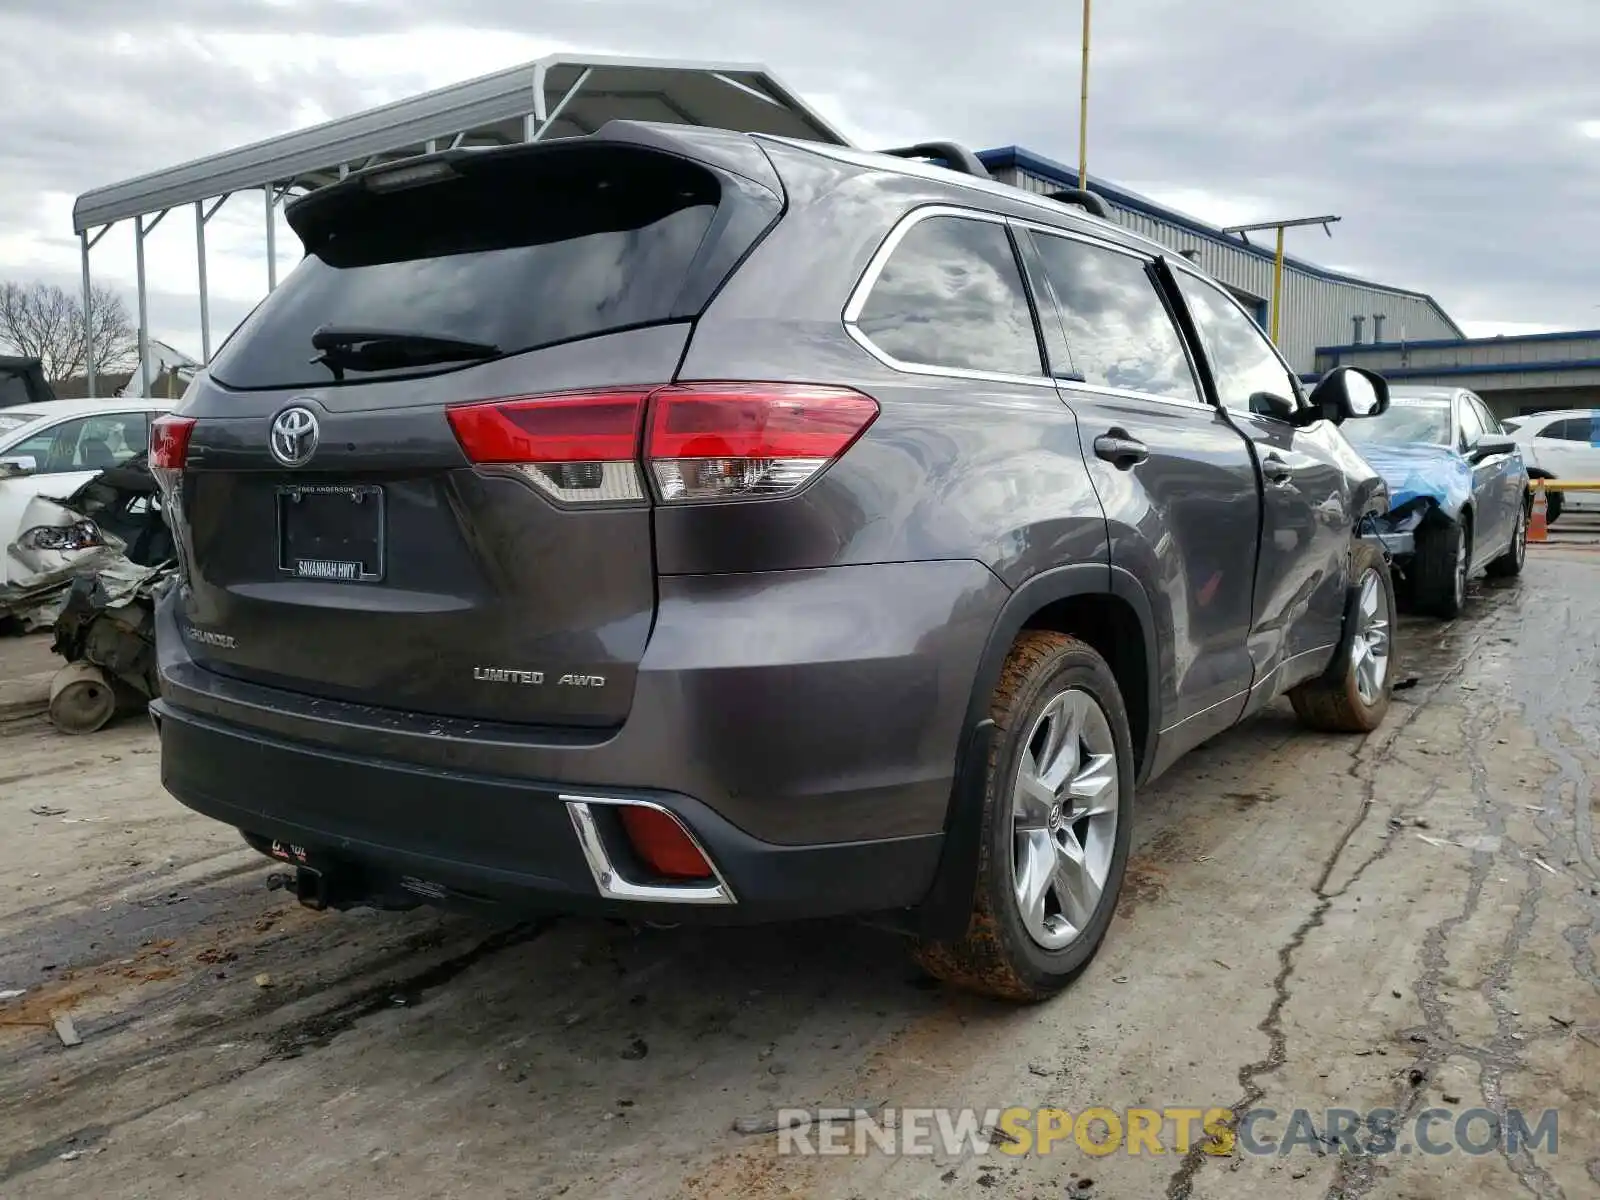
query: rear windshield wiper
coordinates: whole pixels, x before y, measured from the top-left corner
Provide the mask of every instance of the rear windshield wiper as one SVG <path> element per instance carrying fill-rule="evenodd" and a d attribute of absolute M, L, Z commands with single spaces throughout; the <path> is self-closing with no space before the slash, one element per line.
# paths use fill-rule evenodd
<path fill-rule="evenodd" d="M 498 345 L 450 336 L 416 331 L 335 326 L 322 326 L 311 335 L 312 347 L 322 352 L 311 360 L 329 367 L 339 379 L 345 370 L 378 371 L 438 363 L 473 361 L 498 357 L 503 353 Z"/>

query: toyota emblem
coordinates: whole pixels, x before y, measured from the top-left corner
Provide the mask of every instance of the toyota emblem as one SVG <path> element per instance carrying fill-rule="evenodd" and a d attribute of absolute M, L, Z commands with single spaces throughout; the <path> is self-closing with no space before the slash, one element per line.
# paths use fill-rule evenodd
<path fill-rule="evenodd" d="M 309 462 L 319 443 L 319 423 L 314 413 L 305 407 L 296 406 L 285 409 L 277 415 L 271 426 L 269 444 L 271 454 L 281 464 L 288 467 L 297 467 Z"/>

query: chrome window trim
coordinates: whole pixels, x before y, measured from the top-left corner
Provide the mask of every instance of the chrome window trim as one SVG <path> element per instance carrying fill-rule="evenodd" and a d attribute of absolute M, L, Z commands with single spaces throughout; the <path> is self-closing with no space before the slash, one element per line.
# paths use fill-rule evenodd
<path fill-rule="evenodd" d="M 878 347 L 856 322 L 888 261 L 908 232 L 923 220 L 941 216 L 966 219 L 1008 227 L 1017 226 L 1071 238 L 1151 263 L 1155 256 L 1125 247 L 1114 241 L 1042 223 L 949 204 L 933 204 L 917 207 L 902 216 L 876 251 L 849 296 L 842 315 L 847 334 L 872 357 L 892 370 L 917 376 L 1005 383 L 1063 391 L 1080 391 L 1117 398 L 1153 402 L 1189 410 L 1217 413 L 1216 407 L 1203 400 L 1194 401 L 1131 390 L 1057 379 L 1046 375 L 1031 376 L 913 363 L 900 360 Z"/>
<path fill-rule="evenodd" d="M 1043 373 L 1043 352 L 1038 347 L 1038 333 L 1034 334 L 1041 370 L 1039 375 L 1025 375 L 914 363 L 898 359 L 876 345 L 857 323 L 873 288 L 878 281 L 890 258 L 910 231 L 923 221 L 937 217 L 950 217 L 997 225 L 1006 230 L 1007 218 L 996 214 L 949 205 L 935 204 L 913 209 L 901 218 L 874 254 L 852 292 L 843 311 L 843 320 L 848 335 L 874 358 L 894 370 L 917 375 L 1009 383 L 1054 388 L 1056 381 Z M 1022 270 L 1019 262 L 1017 268 L 1020 278 Z"/>

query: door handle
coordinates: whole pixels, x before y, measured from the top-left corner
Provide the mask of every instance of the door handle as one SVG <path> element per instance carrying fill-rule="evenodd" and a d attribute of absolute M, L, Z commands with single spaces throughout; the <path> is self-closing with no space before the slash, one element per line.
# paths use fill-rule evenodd
<path fill-rule="evenodd" d="M 1275 451 L 1264 456 L 1262 465 L 1263 473 L 1269 482 L 1276 484 L 1283 484 L 1289 482 L 1293 477 L 1293 468 L 1279 456 Z"/>
<path fill-rule="evenodd" d="M 1148 459 L 1149 449 L 1143 442 L 1128 436 L 1124 430 L 1113 429 L 1095 439 L 1093 445 L 1096 456 L 1110 463 L 1120 470 L 1127 470 Z"/>

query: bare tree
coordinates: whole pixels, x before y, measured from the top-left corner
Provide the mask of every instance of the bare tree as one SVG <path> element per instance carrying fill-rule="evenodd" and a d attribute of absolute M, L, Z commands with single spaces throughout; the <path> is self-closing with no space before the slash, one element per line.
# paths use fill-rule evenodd
<path fill-rule="evenodd" d="M 47 378 L 59 382 L 84 372 L 89 358 L 81 300 L 62 288 L 41 282 L 27 283 L 6 282 L 0 285 L 0 346 L 25 356 L 39 358 Z M 98 373 L 123 368 L 137 360 L 137 333 L 120 294 L 100 286 L 91 292 L 91 318 L 95 365 Z"/>

